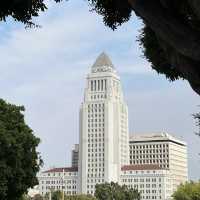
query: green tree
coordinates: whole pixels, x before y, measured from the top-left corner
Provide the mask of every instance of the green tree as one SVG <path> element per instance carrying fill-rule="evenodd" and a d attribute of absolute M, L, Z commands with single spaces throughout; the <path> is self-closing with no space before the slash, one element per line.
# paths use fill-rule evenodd
<path fill-rule="evenodd" d="M 10 1 L 5 0 L 1 0 L 0 3 L 0 21 L 6 21 L 8 17 L 12 17 L 15 21 L 17 21 L 21 22 L 27 26 L 31 26 L 35 25 L 32 21 L 33 17 L 35 17 L 39 16 L 40 13 L 45 11 L 47 10 L 47 6 L 44 1 L 45 0 L 8 0 Z M 56 2 L 60 2 L 62 0 L 53 0 Z"/>
<path fill-rule="evenodd" d="M 43 200 L 43 198 L 40 194 L 36 194 L 31 200 Z"/>
<path fill-rule="evenodd" d="M 154 69 L 159 73 L 165 74 L 168 79 L 172 81 L 179 79 L 184 79 L 188 80 L 192 88 L 200 95 L 200 20 L 200 0 L 123 0 L 125 1 L 117 0 L 88 0 L 93 10 L 94 10 L 99 14 L 103 16 L 103 20 L 105 24 L 113 29 L 113 30 L 123 23 L 129 20 L 133 10 L 137 16 L 142 19 L 144 26 L 138 38 L 143 49 L 144 56 L 151 64 L 153 69 Z"/>
<path fill-rule="evenodd" d="M 173 199 L 176 200 L 200 200 L 200 182 L 191 182 L 184 184 L 180 186 L 179 187 L 177 190 L 173 195 Z"/>
<path fill-rule="evenodd" d="M 0 99 L 0 200 L 17 200 L 21 199 L 23 194 L 26 193 L 28 188 L 32 187 L 38 183 L 37 181 L 36 174 L 39 170 L 42 163 L 40 156 L 36 149 L 40 141 L 40 139 L 34 136 L 33 132 L 25 122 L 23 112 L 25 110 L 23 106 L 18 106 L 7 103 L 4 100 Z"/>
<path fill-rule="evenodd" d="M 21 199 L 24 200 L 31 200 L 31 198 L 27 195 L 23 195 Z"/>
<path fill-rule="evenodd" d="M 90 195 L 77 195 L 67 196 L 66 194 L 65 199 L 66 200 L 96 200 L 96 198 L 94 196 Z"/>
<path fill-rule="evenodd" d="M 62 198 L 62 192 L 60 191 L 55 191 L 53 192 L 52 193 L 52 200 L 61 200 Z"/>
<path fill-rule="evenodd" d="M 125 185 L 121 186 L 119 184 L 111 182 L 112 183 L 97 184 L 95 188 L 95 197 L 99 200 L 134 200 L 139 200 L 141 199 L 140 194 L 137 190 L 133 189 L 130 189 L 126 186 Z"/>

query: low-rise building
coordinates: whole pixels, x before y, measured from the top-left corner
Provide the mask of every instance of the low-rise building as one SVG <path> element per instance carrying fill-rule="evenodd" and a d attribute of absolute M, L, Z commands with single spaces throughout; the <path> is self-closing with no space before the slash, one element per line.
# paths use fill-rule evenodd
<path fill-rule="evenodd" d="M 140 192 L 141 196 L 141 200 L 150 200 L 154 199 L 161 200 L 170 200 L 173 191 L 172 188 L 172 181 L 169 170 L 165 169 L 163 169 L 158 165 L 152 165 L 147 164 L 143 165 L 131 165 L 123 166 L 122 168 L 121 181 L 121 185 L 126 185 L 129 187 L 127 188 L 132 188 L 136 189 Z"/>
<path fill-rule="evenodd" d="M 54 168 L 43 172 L 38 175 L 39 184 L 39 188 L 40 194 L 44 196 L 45 194 L 50 192 L 51 191 L 63 191 L 68 195 L 72 195 L 77 194 L 77 188 L 78 182 L 77 184 L 78 176 L 78 168 L 76 167 L 70 167 L 68 168 Z"/>

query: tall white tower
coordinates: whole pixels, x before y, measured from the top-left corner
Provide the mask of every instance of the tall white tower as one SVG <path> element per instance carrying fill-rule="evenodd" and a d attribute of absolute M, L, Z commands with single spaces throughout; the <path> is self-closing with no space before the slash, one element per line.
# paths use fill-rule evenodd
<path fill-rule="evenodd" d="M 83 103 L 81 104 L 80 113 L 79 158 L 79 193 L 89 194 L 93 194 L 97 183 L 112 182 L 120 182 L 120 178 L 121 166 L 124 165 L 129 164 L 129 146 L 128 113 L 127 105 L 124 101 L 121 86 L 120 79 L 113 65 L 108 56 L 103 52 L 97 59 L 87 77 L 87 84 L 85 90 Z"/>

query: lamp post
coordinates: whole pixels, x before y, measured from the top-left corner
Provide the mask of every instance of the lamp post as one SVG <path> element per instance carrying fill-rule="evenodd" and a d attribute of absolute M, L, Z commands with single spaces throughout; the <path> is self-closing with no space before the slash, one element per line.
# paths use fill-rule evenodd
<path fill-rule="evenodd" d="M 63 172 L 61 180 L 62 180 L 62 199 L 60 200 L 64 200 L 64 169 L 63 167 Z"/>
<path fill-rule="evenodd" d="M 52 200 L 52 194 L 53 188 L 50 188 L 49 191 L 49 200 Z"/>

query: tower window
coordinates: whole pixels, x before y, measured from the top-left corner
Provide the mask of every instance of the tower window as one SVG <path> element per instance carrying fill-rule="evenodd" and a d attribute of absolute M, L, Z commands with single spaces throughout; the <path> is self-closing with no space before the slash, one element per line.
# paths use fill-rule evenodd
<path fill-rule="evenodd" d="M 97 84 L 95 79 L 94 84 L 94 91 L 96 91 L 96 86 Z"/>
<path fill-rule="evenodd" d="M 93 91 L 93 81 L 91 81 L 91 91 Z"/>
<path fill-rule="evenodd" d="M 98 80 L 98 92 L 100 89 L 100 80 Z"/>

